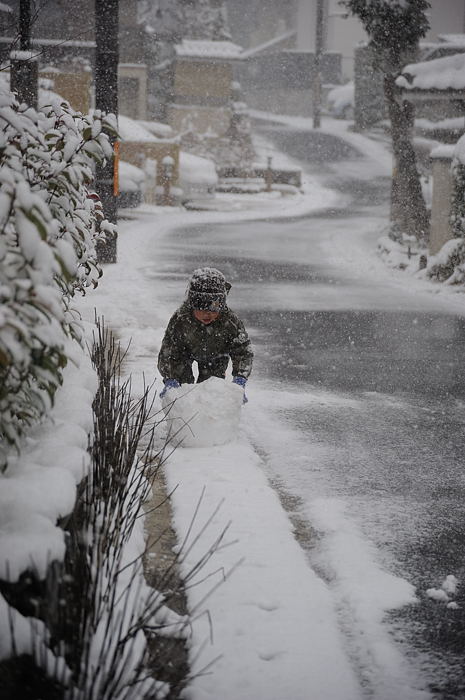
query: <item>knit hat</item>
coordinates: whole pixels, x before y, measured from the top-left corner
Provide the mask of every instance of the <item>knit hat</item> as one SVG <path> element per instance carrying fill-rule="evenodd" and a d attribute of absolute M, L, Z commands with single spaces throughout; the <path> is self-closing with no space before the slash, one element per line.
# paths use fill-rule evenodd
<path fill-rule="evenodd" d="M 216 312 L 223 311 L 226 307 L 226 298 L 231 285 L 227 283 L 223 274 L 218 269 L 206 267 L 197 269 L 193 273 L 189 282 L 188 293 L 188 300 L 191 307 L 196 310 L 206 310 Z"/>

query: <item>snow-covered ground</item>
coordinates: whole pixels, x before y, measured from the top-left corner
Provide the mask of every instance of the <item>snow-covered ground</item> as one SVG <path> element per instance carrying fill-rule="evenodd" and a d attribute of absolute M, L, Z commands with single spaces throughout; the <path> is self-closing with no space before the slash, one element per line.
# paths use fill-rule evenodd
<path fill-rule="evenodd" d="M 194 700 L 273 700 L 315 698 L 322 700 L 346 700 L 366 697 L 362 680 L 356 672 L 345 640 L 338 601 L 350 600 L 353 643 L 363 649 L 372 695 L 378 700 L 427 698 L 428 694 L 391 639 L 382 622 L 385 611 L 416 600 L 411 584 L 384 571 L 375 552 L 344 516 L 340 503 L 316 500 L 308 511 L 309 522 L 327 532 L 328 557 L 338 569 L 339 590 L 335 592 L 314 572 L 293 535 L 293 528 L 265 474 L 260 456 L 252 449 L 250 438 L 256 428 L 274 450 L 285 459 L 285 444 L 297 438 L 266 409 L 273 403 L 291 407 L 299 397 L 281 390 L 278 395 L 254 385 L 253 374 L 248 391 L 250 403 L 242 408 L 238 428 L 233 407 L 230 426 L 221 425 L 226 444 L 208 444 L 208 421 L 196 416 L 202 446 L 195 446 L 195 437 L 172 453 L 164 468 L 169 489 L 173 489 L 174 524 L 184 553 L 182 563 L 184 575 L 212 548 L 211 556 L 186 591 L 193 616 L 190 655 L 193 677 L 185 696 Z M 182 300 L 188 280 L 163 266 L 163 252 L 175 227 L 301 215 L 323 207 L 340 205 L 335 193 L 306 177 L 303 193 L 282 197 L 273 193 L 217 200 L 222 212 L 186 212 L 176 209 L 142 207 L 131 220 L 121 221 L 117 265 L 107 267 L 99 289 L 80 304 L 83 316 L 93 318 L 93 304 L 125 344 L 132 340 L 126 369 L 133 374 L 135 388 L 157 377 L 156 359 L 168 318 Z M 364 273 L 387 281 L 401 292 L 407 281 L 401 272 L 388 270 L 376 256 L 372 230 L 380 221 L 368 221 L 348 239 L 335 235 L 327 240 L 325 252 L 334 265 L 355 271 L 363 260 Z M 374 173 L 389 173 L 391 159 L 385 147 L 356 134 L 344 134 L 345 124 L 328 119 L 330 132 L 342 134 L 371 159 Z M 442 288 L 420 279 L 407 279 L 424 295 Z M 279 251 L 261 246 L 262 255 L 292 255 L 286 237 Z M 204 385 L 199 411 L 207 400 L 219 401 L 217 390 Z M 447 290 L 435 304 L 462 304 L 456 295 Z M 329 396 L 313 397 L 300 396 L 301 400 L 332 400 Z M 261 152 L 267 154 L 273 148 L 263 140 Z M 308 128 L 308 120 L 293 127 Z M 234 288 L 231 303 L 234 309 Z"/>

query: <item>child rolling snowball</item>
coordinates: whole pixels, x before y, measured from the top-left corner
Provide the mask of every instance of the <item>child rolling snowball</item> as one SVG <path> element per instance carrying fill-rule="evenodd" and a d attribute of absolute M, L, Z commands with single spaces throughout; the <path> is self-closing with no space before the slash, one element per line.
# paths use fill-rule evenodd
<path fill-rule="evenodd" d="M 158 368 L 163 379 L 164 387 L 160 395 L 162 398 L 172 389 L 184 384 L 191 384 L 195 382 L 192 366 L 197 361 L 199 383 L 214 376 L 224 380 L 229 359 L 232 363 L 233 382 L 244 389 L 244 402 L 246 402 L 245 386 L 252 369 L 253 353 L 248 335 L 241 320 L 227 305 L 227 296 L 231 286 L 220 271 L 214 268 L 206 267 L 194 270 L 189 283 L 186 300 L 170 319 L 164 336 L 158 358 Z"/>

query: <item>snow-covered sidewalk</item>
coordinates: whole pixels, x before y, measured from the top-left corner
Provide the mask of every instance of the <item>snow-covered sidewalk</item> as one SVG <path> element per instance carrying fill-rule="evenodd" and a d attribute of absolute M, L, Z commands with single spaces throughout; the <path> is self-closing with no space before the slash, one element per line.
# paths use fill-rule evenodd
<path fill-rule="evenodd" d="M 365 692 L 352 666 L 341 629 L 337 599 L 323 580 L 316 575 L 295 539 L 292 526 L 264 472 L 262 462 L 247 438 L 254 411 L 247 405 L 242 411 L 242 423 L 226 445 L 177 448 L 164 466 L 174 510 L 174 524 L 182 551 L 182 574 L 186 576 L 211 549 L 211 556 L 189 585 L 187 592 L 190 611 L 193 615 L 190 655 L 193 676 L 185 695 L 193 700 L 263 700 L 295 700 L 313 698 L 320 700 L 349 700 L 363 697 Z M 303 194 L 284 197 L 257 195 L 255 208 L 248 199 L 231 202 L 230 211 L 195 212 L 145 207 L 134 213 L 135 219 L 121 222 L 117 265 L 107 267 L 99 290 L 81 304 L 84 316 L 93 317 L 92 303 L 121 339 L 123 345 L 132 340 L 126 370 L 132 373 L 135 389 L 157 377 L 156 388 L 161 384 L 156 372 L 156 359 L 166 323 L 176 307 L 182 300 L 187 280 L 165 268 L 157 255 L 175 227 L 302 215 L 323 207 L 339 206 L 335 193 L 306 178 Z M 385 609 L 414 601 L 414 591 L 408 583 L 382 572 L 364 559 L 363 551 L 358 560 L 361 566 L 369 564 L 373 595 L 356 603 L 363 614 L 358 623 L 369 626 L 372 664 L 400 669 L 402 660 L 385 633 L 380 634 L 380 622 Z M 408 671 L 389 685 L 389 671 L 383 670 L 385 683 L 374 694 L 380 700 L 398 697 L 401 690 L 408 700 L 429 697 L 408 678 Z M 313 523 L 335 524 L 334 555 L 340 557 L 354 533 L 337 531 L 338 511 L 325 512 L 325 504 L 315 504 Z M 375 151 L 358 137 L 382 169 L 388 171 L 388 156 L 382 146 Z M 356 582 L 350 579 L 354 571 L 347 569 L 347 590 L 357 597 Z M 383 263 L 370 257 L 378 275 Z M 362 252 L 364 243 L 356 239 Z"/>
<path fill-rule="evenodd" d="M 186 694 L 195 699 L 220 697 L 224 700 L 302 698 L 315 697 L 331 699 L 360 697 L 360 689 L 342 646 L 335 612 L 328 589 L 311 569 L 294 537 L 292 525 L 264 474 L 260 460 L 241 429 L 234 440 L 224 445 L 208 447 L 180 447 L 169 458 L 164 468 L 169 490 L 175 489 L 172 498 L 176 531 L 183 546 L 182 573 L 187 575 L 226 528 L 223 540 L 188 588 L 189 607 L 194 616 L 190 646 L 192 674 L 199 673 L 208 665 L 207 673 L 195 676 Z M 81 312 L 90 318 L 94 313 L 87 302 L 96 303 L 98 312 L 117 333 L 124 344 L 132 339 L 127 367 L 133 376 L 135 385 L 154 378 L 157 353 L 166 322 L 173 309 L 160 305 L 156 281 L 147 272 L 149 264 L 156 266 L 156 251 L 173 226 L 200 221 L 245 219 L 268 215 L 273 208 L 277 217 L 310 211 L 333 201 L 333 194 L 312 183 L 312 194 L 284 198 L 288 208 L 281 203 L 258 201 L 255 209 L 231 213 L 187 213 L 179 211 L 143 208 L 139 220 L 122 222 L 118 248 L 119 263 L 106 268 L 102 283 L 96 293 L 83 302 Z M 185 284 L 185 279 L 178 284 L 181 301 Z M 243 420 L 248 421 L 246 405 L 243 410 Z"/>

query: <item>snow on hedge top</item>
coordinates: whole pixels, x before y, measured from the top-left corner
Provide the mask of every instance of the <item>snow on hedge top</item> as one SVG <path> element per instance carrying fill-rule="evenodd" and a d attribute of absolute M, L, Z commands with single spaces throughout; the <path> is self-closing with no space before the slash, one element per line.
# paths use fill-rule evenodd
<path fill-rule="evenodd" d="M 185 183 L 203 184 L 209 186 L 216 186 L 218 179 L 214 162 L 205 158 L 181 151 L 179 165 L 179 177 L 181 185 Z"/>
<path fill-rule="evenodd" d="M 218 41 L 194 40 L 184 39 L 181 43 L 175 46 L 177 56 L 181 57 L 204 58 L 233 59 L 237 59 L 241 58 L 242 51 L 242 47 L 230 41 Z"/>
<path fill-rule="evenodd" d="M 459 53 L 454 55 L 408 65 L 403 70 L 402 75 L 397 78 L 396 82 L 398 86 L 406 90 L 445 90 L 449 89 L 460 90 L 465 89 L 465 53 Z"/>

